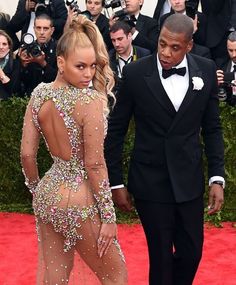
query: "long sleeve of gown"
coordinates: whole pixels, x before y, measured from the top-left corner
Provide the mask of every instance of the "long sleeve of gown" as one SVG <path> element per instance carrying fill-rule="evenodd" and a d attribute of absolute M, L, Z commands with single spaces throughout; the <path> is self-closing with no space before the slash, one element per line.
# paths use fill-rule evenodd
<path fill-rule="evenodd" d="M 105 133 L 106 119 L 103 113 L 103 103 L 101 99 L 97 98 L 86 104 L 86 103 L 81 106 L 82 124 L 83 130 L 84 152 L 84 156 L 85 168 L 87 172 L 93 194 L 97 202 L 102 222 L 105 223 L 114 223 L 116 220 L 115 212 L 113 203 L 112 198 L 111 190 L 109 185 L 107 169 L 104 157 L 104 139 Z"/>
<path fill-rule="evenodd" d="M 39 144 L 40 134 L 36 128 L 33 122 L 33 120 L 31 103 L 30 101 L 27 107 L 24 119 L 22 138 L 21 145 L 21 158 L 22 170 L 25 177 L 25 183 L 26 185 L 29 189 L 31 193 L 34 193 L 36 187 L 38 183 L 39 179 L 37 163 L 37 153 Z"/>

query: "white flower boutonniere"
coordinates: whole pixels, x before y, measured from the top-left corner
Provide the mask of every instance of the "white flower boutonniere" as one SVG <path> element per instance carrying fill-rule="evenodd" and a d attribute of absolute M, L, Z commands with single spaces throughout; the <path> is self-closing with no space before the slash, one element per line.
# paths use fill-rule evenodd
<path fill-rule="evenodd" d="M 193 77 L 192 80 L 193 86 L 193 90 L 201 90 L 203 88 L 204 84 L 203 80 L 201 79 L 203 78 L 197 77 Z"/>

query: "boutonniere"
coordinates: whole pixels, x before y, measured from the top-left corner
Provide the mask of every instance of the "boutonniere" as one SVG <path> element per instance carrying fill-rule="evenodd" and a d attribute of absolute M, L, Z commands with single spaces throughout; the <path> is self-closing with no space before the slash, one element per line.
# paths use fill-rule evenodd
<path fill-rule="evenodd" d="M 192 80 L 193 86 L 193 90 L 198 90 L 198 91 L 202 89 L 204 85 L 204 83 L 202 79 L 203 78 L 197 77 L 193 77 Z"/>

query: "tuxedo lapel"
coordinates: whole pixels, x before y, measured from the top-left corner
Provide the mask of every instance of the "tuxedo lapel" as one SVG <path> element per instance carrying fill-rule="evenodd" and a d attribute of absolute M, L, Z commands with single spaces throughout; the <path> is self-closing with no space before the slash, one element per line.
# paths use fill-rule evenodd
<path fill-rule="evenodd" d="M 184 114 L 187 109 L 188 109 L 192 102 L 195 97 L 195 96 L 199 96 L 199 92 L 201 92 L 197 90 L 193 90 L 193 87 L 192 78 L 195 77 L 201 78 L 202 77 L 202 73 L 197 64 L 191 55 L 187 54 L 188 67 L 189 71 L 189 86 L 185 96 L 181 105 L 176 115 L 172 125 L 169 131 L 171 131 L 176 124 L 179 120 Z"/>
<path fill-rule="evenodd" d="M 144 78 L 151 92 L 151 93 L 155 98 L 162 106 L 162 107 L 166 109 L 166 111 L 170 113 L 172 116 L 176 114 L 176 112 L 173 105 L 165 91 L 165 90 L 161 82 L 158 70 L 156 54 L 153 54 L 150 58 L 150 72 Z"/>

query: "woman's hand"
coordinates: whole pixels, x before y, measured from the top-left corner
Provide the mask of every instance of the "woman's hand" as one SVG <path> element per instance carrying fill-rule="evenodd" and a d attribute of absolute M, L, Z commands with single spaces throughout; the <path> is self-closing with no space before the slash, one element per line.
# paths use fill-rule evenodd
<path fill-rule="evenodd" d="M 107 252 L 113 241 L 116 237 L 117 233 L 117 227 L 116 223 L 112 223 L 108 224 L 103 223 L 101 226 L 99 237 L 97 242 L 98 250 L 98 254 L 100 258 L 107 253 Z"/>

